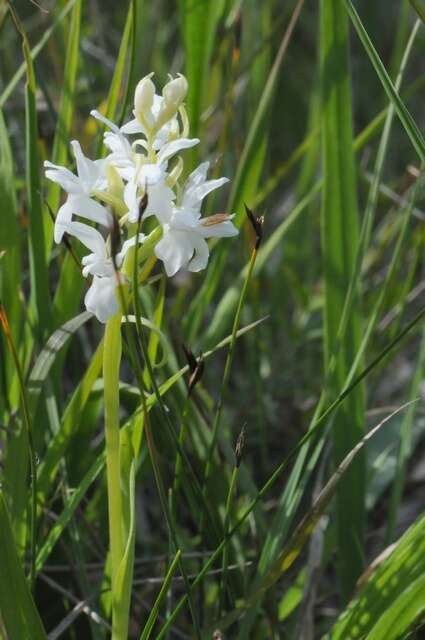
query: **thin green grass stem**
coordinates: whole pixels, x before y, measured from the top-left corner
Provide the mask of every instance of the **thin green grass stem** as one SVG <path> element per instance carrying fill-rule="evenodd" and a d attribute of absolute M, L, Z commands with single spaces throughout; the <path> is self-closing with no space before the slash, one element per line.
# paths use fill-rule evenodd
<path fill-rule="evenodd" d="M 244 302 L 252 276 L 258 252 L 255 247 L 251 254 L 250 261 L 239 299 L 233 324 L 230 344 L 226 359 L 223 377 L 220 389 L 219 398 L 215 414 L 210 444 L 207 454 L 205 470 L 203 482 L 203 494 L 206 499 L 208 481 L 211 473 L 213 457 L 217 443 L 222 414 L 222 410 L 225 397 L 231 369 L 233 361 L 237 332 L 240 324 L 241 314 Z M 204 521 L 203 514 L 201 514 L 200 528 L 202 532 L 204 525 Z"/>
<path fill-rule="evenodd" d="M 232 474 L 227 497 L 226 501 L 224 523 L 224 536 L 225 538 L 229 535 L 231 512 L 234 496 L 236 488 L 239 470 L 239 466 L 235 465 Z M 220 619 L 225 606 L 226 593 L 227 587 L 229 551 L 229 545 L 225 545 L 223 550 L 222 567 L 222 573 L 220 595 L 218 609 L 218 619 Z"/>

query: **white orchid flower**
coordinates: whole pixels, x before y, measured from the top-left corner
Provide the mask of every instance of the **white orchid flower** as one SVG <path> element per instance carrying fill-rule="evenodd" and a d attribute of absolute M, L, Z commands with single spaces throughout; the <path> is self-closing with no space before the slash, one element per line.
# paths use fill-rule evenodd
<path fill-rule="evenodd" d="M 203 163 L 191 173 L 184 187 L 180 206 L 174 207 L 170 217 L 158 212 L 157 216 L 163 227 L 163 236 L 155 248 L 155 253 L 158 258 L 163 261 L 167 275 L 172 276 L 184 268 L 194 272 L 200 271 L 207 266 L 209 255 L 209 249 L 205 238 L 212 237 L 230 237 L 238 234 L 238 231 L 231 221 L 233 217 L 226 214 L 218 214 L 205 218 L 201 218 L 201 208 L 202 202 L 206 195 L 226 183 L 229 179 L 206 180 L 209 163 Z"/>
<path fill-rule="evenodd" d="M 79 142 L 74 140 L 71 144 L 76 161 L 77 169 L 77 176 L 65 167 L 56 165 L 48 161 L 44 161 L 45 173 L 46 177 L 61 186 L 68 194 L 68 198 L 60 208 L 56 217 L 54 234 L 57 244 L 61 241 L 66 225 L 71 222 L 73 214 L 83 217 L 107 227 L 111 225 L 112 219 L 110 213 L 100 204 L 93 200 L 91 196 L 96 192 L 103 191 L 107 186 L 104 160 L 93 161 L 84 156 Z"/>
<path fill-rule="evenodd" d="M 85 303 L 87 310 L 95 314 L 100 322 L 105 322 L 117 312 L 119 307 L 116 292 L 116 288 L 119 283 L 125 284 L 126 280 L 125 276 L 119 272 L 115 272 L 113 261 L 103 236 L 94 228 L 76 221 L 72 221 L 67 225 L 64 231 L 80 240 L 80 241 L 93 252 L 82 258 L 83 268 L 82 272 L 84 277 L 93 275 L 93 281 L 85 297 Z M 115 255 L 115 262 L 117 269 L 121 268 L 129 249 L 136 244 L 136 235 L 124 242 L 120 251 Z M 143 243 L 145 239 L 145 234 L 138 234 L 138 242 Z"/>
<path fill-rule="evenodd" d="M 140 185 L 153 185 L 161 181 L 165 178 L 168 161 L 175 155 L 181 151 L 192 147 L 199 143 L 199 139 L 180 138 L 162 144 L 154 162 L 149 161 L 146 155 L 134 150 L 140 147 L 144 150 L 146 149 L 146 140 L 137 140 L 131 145 L 123 133 L 124 128 L 120 130 L 117 126 L 94 109 L 90 114 L 112 130 L 104 133 L 104 144 L 112 152 L 105 160 L 114 166 L 122 178 L 127 181 L 137 180 Z"/>

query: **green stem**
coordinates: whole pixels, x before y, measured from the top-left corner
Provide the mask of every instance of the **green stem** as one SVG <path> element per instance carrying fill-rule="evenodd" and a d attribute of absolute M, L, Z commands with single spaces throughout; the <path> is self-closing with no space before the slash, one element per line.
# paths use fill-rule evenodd
<path fill-rule="evenodd" d="M 116 620 L 120 618 L 120 601 L 115 590 L 118 568 L 124 552 L 122 529 L 122 513 L 120 459 L 119 408 L 119 374 L 122 349 L 121 336 L 121 322 L 122 315 L 120 311 L 106 323 L 103 358 L 104 397 L 105 407 L 105 440 L 107 475 L 109 526 L 111 562 L 112 611 L 113 627 L 113 639 L 120 640 L 127 640 L 119 635 L 119 631 L 116 627 Z"/>

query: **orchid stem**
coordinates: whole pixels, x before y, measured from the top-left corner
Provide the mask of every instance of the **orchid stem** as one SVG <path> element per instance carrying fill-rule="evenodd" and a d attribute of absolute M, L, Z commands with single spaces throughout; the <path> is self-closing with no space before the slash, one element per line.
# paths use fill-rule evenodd
<path fill-rule="evenodd" d="M 116 588 L 116 582 L 118 570 L 124 551 L 122 528 L 122 511 L 121 488 L 119 414 L 119 375 L 122 350 L 121 335 L 121 322 L 122 315 L 120 311 L 106 323 L 103 358 L 104 400 L 105 404 L 105 437 L 108 501 L 110 546 L 111 560 L 112 614 L 112 640 L 126 640 L 119 631 L 117 622 L 121 617 L 120 613 L 121 605 Z"/>

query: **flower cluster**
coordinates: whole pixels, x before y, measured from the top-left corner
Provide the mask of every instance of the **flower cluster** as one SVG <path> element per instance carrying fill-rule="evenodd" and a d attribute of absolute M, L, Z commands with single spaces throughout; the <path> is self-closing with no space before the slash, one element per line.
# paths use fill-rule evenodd
<path fill-rule="evenodd" d="M 187 80 L 181 75 L 169 81 L 163 88 L 162 95 L 158 95 L 151 74 L 139 82 L 135 89 L 133 119 L 120 128 L 96 111 L 90 114 L 105 125 L 104 143 L 109 153 L 105 158 L 92 161 L 86 157 L 77 141 L 70 142 L 76 162 L 76 175 L 64 167 L 45 161 L 46 177 L 60 185 L 69 194 L 57 213 L 54 233 L 55 241 L 59 243 L 65 233 L 75 237 L 92 252 L 82 259 L 84 276 L 92 276 L 93 280 L 85 298 L 85 305 L 101 322 L 105 322 L 118 311 L 117 285 L 126 285 L 131 276 L 136 243 L 145 245 L 144 259 L 149 251 L 162 261 L 167 275 L 172 276 L 182 269 L 196 272 L 206 268 L 209 254 L 206 238 L 232 236 L 239 233 L 231 221 L 232 215 L 218 214 L 205 218 L 201 217 L 201 206 L 206 195 L 227 182 L 227 178 L 207 180 L 208 162 L 200 164 L 181 185 L 183 161 L 179 153 L 199 143 L 198 138 L 188 138 L 189 126 L 184 104 L 188 88 Z M 159 224 L 148 236 L 137 232 L 140 214 L 145 219 L 153 215 Z M 112 235 L 118 225 L 122 244 L 118 251 Z M 91 223 L 81 222 L 81 218 Z"/>

